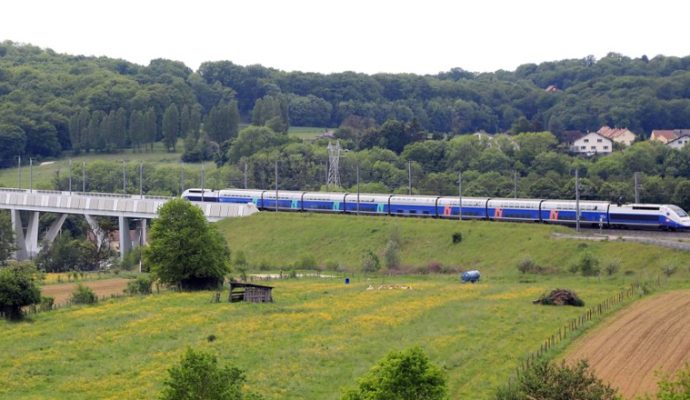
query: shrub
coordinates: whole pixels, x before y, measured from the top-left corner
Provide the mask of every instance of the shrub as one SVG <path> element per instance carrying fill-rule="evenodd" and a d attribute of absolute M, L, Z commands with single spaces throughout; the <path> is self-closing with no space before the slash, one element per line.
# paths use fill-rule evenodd
<path fill-rule="evenodd" d="M 620 261 L 616 260 L 610 262 L 606 265 L 605 270 L 608 276 L 612 276 L 620 270 Z"/>
<path fill-rule="evenodd" d="M 146 295 L 152 293 L 152 280 L 149 276 L 140 275 L 135 279 L 128 282 L 125 292 L 132 295 L 138 295 L 136 294 Z"/>
<path fill-rule="evenodd" d="M 23 318 L 22 307 L 38 303 L 41 301 L 39 288 L 36 285 L 33 275 L 35 271 L 33 265 L 21 263 L 8 267 L 0 268 L 0 313 L 4 314 L 5 318 L 12 320 L 19 320 Z"/>
<path fill-rule="evenodd" d="M 462 242 L 462 233 L 460 232 L 456 232 L 452 234 L 452 242 L 453 244 L 457 244 Z"/>
<path fill-rule="evenodd" d="M 531 257 L 527 257 L 519 262 L 518 261 L 517 268 L 522 274 L 529 273 L 540 273 L 544 272 L 544 268 L 538 265 Z"/>
<path fill-rule="evenodd" d="M 656 397 L 659 400 L 685 400 L 690 399 L 690 365 L 686 363 L 683 368 L 679 370 L 673 375 L 661 375 L 661 378 L 658 384 L 658 391 Z"/>
<path fill-rule="evenodd" d="M 431 261 L 427 263 L 426 268 L 426 272 L 429 273 L 440 273 L 443 271 L 443 267 L 441 263 L 436 261 Z"/>
<path fill-rule="evenodd" d="M 677 267 L 676 265 L 667 265 L 663 267 L 662 271 L 667 278 L 671 277 L 672 275 L 676 273 L 678 268 Z"/>
<path fill-rule="evenodd" d="M 599 265 L 599 261 L 591 252 L 583 253 L 577 265 L 579 270 L 583 276 L 595 276 L 599 275 L 600 271 Z"/>
<path fill-rule="evenodd" d="M 377 272 L 380 268 L 380 261 L 377 255 L 371 250 L 367 250 L 363 256 L 362 263 L 362 272 Z"/>
<path fill-rule="evenodd" d="M 358 380 L 358 388 L 349 391 L 344 394 L 343 400 L 386 400 L 390 399 L 403 400 L 430 400 L 445 399 L 447 394 L 446 379 L 441 369 L 431 363 L 428 358 L 418 346 L 401 352 L 391 352 Z"/>
<path fill-rule="evenodd" d="M 93 304 L 97 303 L 98 299 L 95 293 L 88 287 L 81 284 L 80 283 L 72 294 L 70 301 L 74 304 Z"/>
<path fill-rule="evenodd" d="M 400 266 L 400 248 L 399 244 L 395 241 L 389 240 L 386 247 L 384 251 L 384 257 L 385 267 L 388 269 L 394 269 Z"/>
<path fill-rule="evenodd" d="M 219 367 L 217 359 L 214 355 L 200 351 L 198 352 L 188 348 L 179 363 L 168 370 L 169 377 L 164 382 L 164 388 L 160 398 L 164 400 L 185 400 L 190 399 L 236 400 L 243 399 L 242 386 L 246 379 L 243 371 L 237 368 L 229 366 Z"/>
<path fill-rule="evenodd" d="M 44 311 L 49 311 L 53 309 L 54 303 L 54 299 L 53 297 L 45 296 L 41 296 L 41 298 L 39 306 L 39 310 Z"/>
<path fill-rule="evenodd" d="M 610 400 L 619 399 L 616 390 L 596 377 L 589 368 L 588 363 L 584 360 L 579 361 L 575 366 L 571 367 L 562 362 L 559 366 L 541 358 L 531 365 L 522 373 L 518 375 L 516 380 L 498 389 L 496 396 L 496 400 L 520 400 L 539 399 L 562 400 Z"/>
<path fill-rule="evenodd" d="M 314 256 L 310 255 L 304 255 L 301 259 L 294 264 L 294 267 L 298 269 L 316 269 L 318 268 L 318 264 Z"/>

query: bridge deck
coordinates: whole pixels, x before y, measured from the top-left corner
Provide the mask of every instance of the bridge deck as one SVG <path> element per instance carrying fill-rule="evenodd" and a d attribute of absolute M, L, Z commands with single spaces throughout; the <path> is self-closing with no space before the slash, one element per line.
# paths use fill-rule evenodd
<path fill-rule="evenodd" d="M 126 217 L 131 218 L 155 218 L 159 207 L 173 197 L 94 193 L 69 192 L 4 188 L 0 188 L 0 209 L 6 209 L 73 214 Z M 247 216 L 258 212 L 257 208 L 252 204 L 210 203 L 200 203 L 192 202 L 201 209 L 208 220 L 214 222 L 229 217 L 236 217 Z"/>

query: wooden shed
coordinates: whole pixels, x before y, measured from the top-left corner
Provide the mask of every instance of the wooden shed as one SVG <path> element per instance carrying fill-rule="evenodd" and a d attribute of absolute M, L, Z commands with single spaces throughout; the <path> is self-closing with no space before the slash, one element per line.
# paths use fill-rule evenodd
<path fill-rule="evenodd" d="M 249 283 L 235 282 L 230 282 L 229 302 L 240 302 L 240 301 L 261 303 L 262 302 L 272 302 L 272 291 L 273 287 Z"/>

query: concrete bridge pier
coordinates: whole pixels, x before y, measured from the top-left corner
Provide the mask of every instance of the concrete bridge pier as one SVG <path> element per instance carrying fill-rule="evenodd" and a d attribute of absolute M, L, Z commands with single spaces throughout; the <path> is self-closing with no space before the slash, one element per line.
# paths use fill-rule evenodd
<path fill-rule="evenodd" d="M 119 223 L 119 242 L 120 258 L 123 259 L 127 253 L 132 249 L 132 242 L 129 234 L 130 218 L 120 216 L 118 217 Z"/>
<path fill-rule="evenodd" d="M 32 259 L 37 255 L 39 250 L 38 241 L 39 219 L 39 212 L 35 211 L 29 212 L 29 218 L 25 232 L 20 210 L 16 209 L 11 209 L 11 219 L 15 235 L 15 241 L 17 248 L 15 255 L 15 259 L 20 260 Z"/>

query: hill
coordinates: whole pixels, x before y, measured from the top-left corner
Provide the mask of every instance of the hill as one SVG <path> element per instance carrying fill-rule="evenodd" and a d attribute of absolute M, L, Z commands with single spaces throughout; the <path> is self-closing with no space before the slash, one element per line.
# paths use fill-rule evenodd
<path fill-rule="evenodd" d="M 667 265 L 685 266 L 690 260 L 690 253 L 646 245 L 640 245 L 615 241 L 599 242 L 564 240 L 552 236 L 552 232 L 571 232 L 567 227 L 529 223 L 503 223 L 480 221 L 463 221 L 430 219 L 317 214 L 311 213 L 278 213 L 265 212 L 246 218 L 225 220 L 218 223 L 219 230 L 226 236 L 232 251 L 243 251 L 250 264 L 285 269 L 306 259 L 313 259 L 320 266 L 341 266 L 351 270 L 359 270 L 362 257 L 368 249 L 381 256 L 392 234 L 402 237 L 401 265 L 425 270 L 429 264 L 439 263 L 444 266 L 465 269 L 481 268 L 490 274 L 511 277 L 518 275 L 516 266 L 519 261 L 529 258 L 547 270 L 568 275 L 568 268 L 577 262 L 584 253 L 591 253 L 600 260 L 602 267 L 611 262 L 620 263 L 620 274 L 626 273 L 639 278 L 655 276 Z M 454 245 L 452 239 L 454 233 L 460 233 L 463 240 Z"/>

